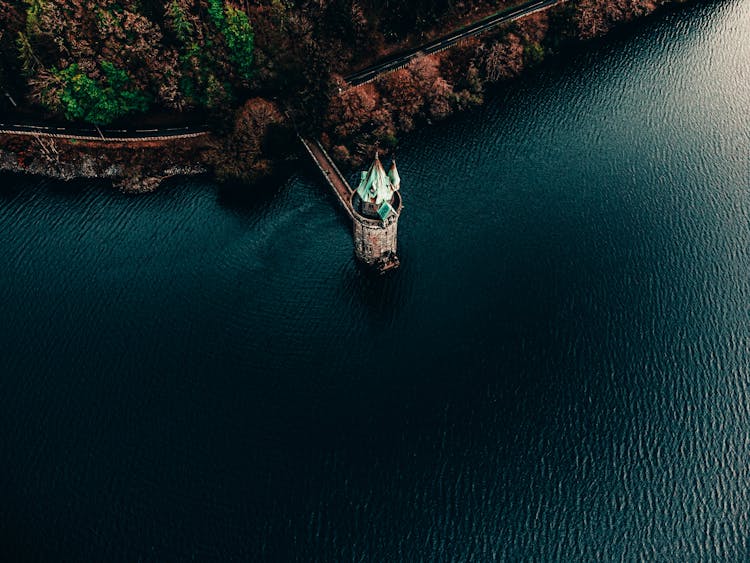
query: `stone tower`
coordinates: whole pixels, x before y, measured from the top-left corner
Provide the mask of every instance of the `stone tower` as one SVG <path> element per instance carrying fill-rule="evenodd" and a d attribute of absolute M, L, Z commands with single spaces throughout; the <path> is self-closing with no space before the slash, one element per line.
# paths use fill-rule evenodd
<path fill-rule="evenodd" d="M 402 208 L 400 192 L 400 178 L 394 160 L 387 174 L 385 171 L 376 152 L 375 158 L 368 171 L 362 171 L 359 185 L 352 195 L 352 201 L 355 253 L 358 259 L 382 272 L 396 267 L 400 264 L 397 255 L 397 233 L 398 221 Z"/>

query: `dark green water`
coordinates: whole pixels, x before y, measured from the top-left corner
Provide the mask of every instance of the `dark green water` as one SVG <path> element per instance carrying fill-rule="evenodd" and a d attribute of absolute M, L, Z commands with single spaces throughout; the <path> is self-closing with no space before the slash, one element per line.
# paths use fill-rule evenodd
<path fill-rule="evenodd" d="M 478 561 L 507 560 L 748 560 L 750 550 L 750 0 L 725 0 L 662 13 L 521 80 L 477 110 L 404 138 L 398 157 L 407 208 L 401 221 L 401 271 L 387 279 L 370 279 L 355 266 L 347 221 L 312 171 L 304 166 L 285 184 L 264 195 L 217 187 L 207 180 L 176 180 L 154 195 L 129 197 L 90 183 L 65 184 L 4 175 L 0 186 L 0 553 L 5 560 Z"/>

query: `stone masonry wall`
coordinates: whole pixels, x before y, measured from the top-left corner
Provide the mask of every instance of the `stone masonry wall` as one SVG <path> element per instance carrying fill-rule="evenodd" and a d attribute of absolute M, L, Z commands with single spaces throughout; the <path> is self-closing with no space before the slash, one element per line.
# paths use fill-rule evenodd
<path fill-rule="evenodd" d="M 355 213 L 353 224 L 355 253 L 358 259 L 369 265 L 374 265 L 388 253 L 396 254 L 397 248 L 397 235 L 398 221 L 396 217 L 388 224 L 384 226 L 380 222 L 359 217 Z"/>

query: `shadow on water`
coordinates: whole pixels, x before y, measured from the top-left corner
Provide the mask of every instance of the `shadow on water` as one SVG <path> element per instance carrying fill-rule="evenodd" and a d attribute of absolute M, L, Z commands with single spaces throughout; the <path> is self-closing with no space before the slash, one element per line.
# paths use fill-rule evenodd
<path fill-rule="evenodd" d="M 380 273 L 372 268 L 359 262 L 354 256 L 354 249 L 351 248 L 353 267 L 347 269 L 340 277 L 340 293 L 350 299 L 355 300 L 358 305 L 357 309 L 362 311 L 363 318 L 370 326 L 372 330 L 386 330 L 390 329 L 399 310 L 404 307 L 409 298 L 409 290 L 403 285 L 408 279 L 403 263 L 397 270 L 384 273 Z"/>
<path fill-rule="evenodd" d="M 13 199 L 25 190 L 39 185 L 39 179 L 30 177 L 24 174 L 8 172 L 0 172 L 0 199 L 8 201 Z"/>
<path fill-rule="evenodd" d="M 61 181 L 34 175 L 10 172 L 0 172 L 0 198 L 7 199 L 12 199 L 20 193 L 28 190 L 41 191 L 60 198 L 71 200 L 80 198 L 81 194 L 93 189 L 110 190 L 115 197 L 120 193 L 112 187 L 112 182 L 104 179 L 75 179 L 67 181 Z"/>
<path fill-rule="evenodd" d="M 229 181 L 217 184 L 217 202 L 222 208 L 238 214 L 252 215 L 267 213 L 270 208 L 276 204 L 280 194 L 289 188 L 290 181 L 299 166 L 297 162 L 284 163 L 277 172 L 271 175 L 251 184 L 235 181 Z"/>

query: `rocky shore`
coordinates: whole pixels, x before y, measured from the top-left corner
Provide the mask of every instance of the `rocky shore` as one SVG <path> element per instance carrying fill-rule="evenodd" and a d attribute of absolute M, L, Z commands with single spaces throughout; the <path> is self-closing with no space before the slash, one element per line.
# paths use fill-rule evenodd
<path fill-rule="evenodd" d="M 69 139 L 6 135 L 0 136 L 0 171 L 38 175 L 66 181 L 82 178 L 110 179 L 116 188 L 126 193 L 146 193 L 157 189 L 162 181 L 172 176 L 205 174 L 209 171 L 208 167 L 195 160 L 207 141 L 180 141 L 140 142 L 136 144 L 104 142 L 82 142 Z"/>

